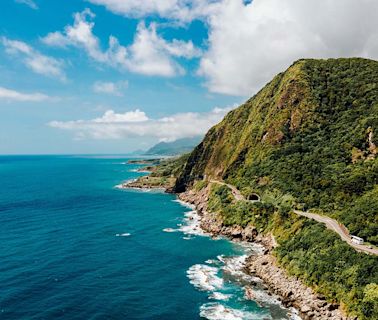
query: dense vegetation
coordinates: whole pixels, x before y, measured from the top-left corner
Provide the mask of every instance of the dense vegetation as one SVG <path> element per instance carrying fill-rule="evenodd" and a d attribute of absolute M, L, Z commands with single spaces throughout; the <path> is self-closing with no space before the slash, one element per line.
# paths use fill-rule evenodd
<path fill-rule="evenodd" d="M 263 201 L 254 203 L 241 201 L 235 201 L 228 187 L 212 184 L 209 199 L 209 210 L 216 212 L 222 216 L 225 225 L 239 225 L 246 226 L 250 224 L 258 228 L 260 232 L 272 232 L 280 245 L 274 250 L 279 262 L 292 274 L 302 279 L 320 293 L 326 296 L 329 301 L 341 303 L 342 307 L 351 313 L 359 316 L 359 319 L 378 319 L 378 280 L 377 257 L 371 256 L 357 252 L 344 242 L 333 232 L 327 229 L 323 225 L 298 216 L 290 212 L 291 198 L 278 192 L 267 192 L 263 197 Z"/>
<path fill-rule="evenodd" d="M 326 214 L 336 217 L 344 223 L 352 233 L 360 236 L 373 243 L 378 244 L 378 216 L 377 212 L 378 194 L 377 188 L 378 176 L 378 160 L 377 156 L 378 134 L 378 62 L 364 59 L 331 59 L 329 60 L 301 60 L 292 65 L 287 71 L 277 76 L 256 95 L 239 108 L 229 113 L 222 122 L 210 130 L 203 141 L 193 152 L 176 186 L 177 191 L 181 191 L 196 179 L 200 179 L 207 175 L 228 181 L 236 186 L 247 195 L 252 192 L 262 193 L 268 190 L 278 189 L 281 193 L 293 195 L 297 203 L 307 208 L 318 208 Z M 365 199 L 372 205 L 366 205 Z"/>
<path fill-rule="evenodd" d="M 216 185 L 212 184 L 208 205 L 209 211 L 219 213 L 222 217 L 223 224 L 226 226 L 239 225 L 246 227 L 249 223 L 256 227 L 261 231 L 267 231 L 268 225 L 270 222 L 270 218 L 275 209 L 273 203 L 267 202 L 257 202 L 255 203 L 243 201 L 234 201 L 234 197 L 228 187 L 223 185 Z"/>
<path fill-rule="evenodd" d="M 167 189 L 169 192 L 174 186 L 177 178 L 182 171 L 189 156 L 189 154 L 185 154 L 179 157 L 163 159 L 143 160 L 136 160 L 132 163 L 149 164 L 140 169 L 145 170 L 152 172 L 149 175 L 138 178 L 136 182 L 133 182 L 129 185 L 133 186 L 144 187 L 159 187 Z"/>
<path fill-rule="evenodd" d="M 351 232 L 374 244 L 378 243 L 378 62 L 365 59 L 299 60 L 286 71 L 278 75 L 258 93 L 244 104 L 227 115 L 222 122 L 210 129 L 204 139 L 190 155 L 175 185 L 175 190 L 180 193 L 199 180 L 213 178 L 226 181 L 238 187 L 247 196 L 257 192 L 262 198 L 262 203 L 234 202 L 226 186 L 212 186 L 209 204 L 210 209 L 220 214 L 226 225 L 238 224 L 244 226 L 250 223 L 263 232 L 273 232 L 280 244 L 276 253 L 279 260 L 286 268 L 332 300 L 341 302 L 346 309 L 364 319 L 378 319 L 378 258 L 356 252 L 323 226 L 290 213 L 293 207 L 315 210 L 333 217 L 344 223 Z"/>
<path fill-rule="evenodd" d="M 177 178 L 181 173 L 189 157 L 189 154 L 184 154 L 183 156 L 177 157 L 160 160 L 159 164 L 155 167 L 154 168 L 152 173 L 151 174 L 152 177 L 166 177 L 171 176 Z"/>
<path fill-rule="evenodd" d="M 331 300 L 341 303 L 342 307 L 362 319 L 378 319 L 378 281 L 377 258 L 366 254 L 357 252 L 343 241 L 333 232 L 327 229 L 321 224 L 306 219 L 296 233 L 291 231 L 291 227 L 286 222 L 284 231 L 286 240 L 281 241 L 276 253 L 279 260 L 291 273 L 303 279 L 308 285 L 312 286 Z"/>

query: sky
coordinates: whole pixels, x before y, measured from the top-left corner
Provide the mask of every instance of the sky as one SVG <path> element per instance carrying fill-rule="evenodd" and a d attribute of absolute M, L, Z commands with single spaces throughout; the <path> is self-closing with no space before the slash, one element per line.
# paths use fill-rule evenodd
<path fill-rule="evenodd" d="M 252 96 L 278 73 L 285 70 L 297 59 L 309 58 L 363 57 L 378 60 L 378 0 L 372 0 L 154 0 L 0 0 L 0 154 L 59 154 L 126 153 L 139 149 L 146 149 L 160 141 L 173 141 L 180 138 L 202 135 L 212 126 L 220 121 L 226 113 Z"/>

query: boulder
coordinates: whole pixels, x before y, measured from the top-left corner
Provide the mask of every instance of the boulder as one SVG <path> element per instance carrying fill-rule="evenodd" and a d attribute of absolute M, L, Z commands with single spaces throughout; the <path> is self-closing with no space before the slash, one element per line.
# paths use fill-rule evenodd
<path fill-rule="evenodd" d="M 253 241 L 256 237 L 258 233 L 256 228 L 253 226 L 249 225 L 244 229 L 243 234 L 243 236 L 242 237 L 244 241 Z"/>
<path fill-rule="evenodd" d="M 301 307 L 300 311 L 303 313 L 307 313 L 311 311 L 312 309 L 307 305 L 305 305 Z"/>
<path fill-rule="evenodd" d="M 246 285 L 245 290 L 244 298 L 248 300 L 255 300 L 256 298 L 256 296 L 253 289 L 251 287 L 247 286 Z"/>

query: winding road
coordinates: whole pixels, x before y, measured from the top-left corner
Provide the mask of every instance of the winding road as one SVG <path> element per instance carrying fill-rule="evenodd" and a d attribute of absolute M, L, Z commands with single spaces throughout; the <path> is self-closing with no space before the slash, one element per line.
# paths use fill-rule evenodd
<path fill-rule="evenodd" d="M 338 221 L 329 217 L 316 214 L 308 212 L 305 212 L 297 210 L 293 210 L 295 214 L 302 216 L 315 220 L 326 225 L 327 228 L 334 231 L 340 236 L 342 240 L 346 242 L 352 247 L 358 251 L 374 255 L 378 255 L 378 249 L 361 244 L 357 244 L 352 241 L 346 227 L 338 222 Z"/>
<path fill-rule="evenodd" d="M 326 216 L 298 210 L 292 210 L 296 214 L 314 220 L 321 223 L 325 224 L 327 228 L 335 232 L 340 236 L 342 240 L 346 242 L 357 251 L 362 252 L 369 254 L 378 255 L 378 249 L 376 248 L 361 244 L 357 244 L 353 243 L 348 232 L 346 227 L 341 224 L 336 220 Z M 235 199 L 239 201 L 248 201 L 235 186 L 226 183 L 222 181 L 214 180 L 210 180 L 211 183 L 215 183 L 220 185 L 224 185 L 230 188 Z"/>
<path fill-rule="evenodd" d="M 243 195 L 241 193 L 236 187 L 230 184 L 228 184 L 222 181 L 214 180 L 210 180 L 211 183 L 219 184 L 220 185 L 224 185 L 228 187 L 231 191 L 234 197 L 237 201 L 247 201 Z"/>

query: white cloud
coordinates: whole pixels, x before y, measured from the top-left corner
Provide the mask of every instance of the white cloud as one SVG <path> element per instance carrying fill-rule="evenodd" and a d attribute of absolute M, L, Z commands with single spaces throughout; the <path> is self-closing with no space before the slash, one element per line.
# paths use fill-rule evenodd
<path fill-rule="evenodd" d="M 195 47 L 191 41 L 187 42 L 175 39 L 171 41 L 167 41 L 157 34 L 156 24 L 152 23 L 147 27 L 143 22 L 139 23 L 135 36 L 134 41 L 129 47 L 122 46 L 116 37 L 110 35 L 108 49 L 104 50 L 101 49 L 100 40 L 93 33 L 94 24 L 93 20 L 95 16 L 89 9 L 85 9 L 83 12 L 74 14 L 74 23 L 65 27 L 63 32 L 56 32 L 50 33 L 41 40 L 46 44 L 53 46 L 64 47 L 69 45 L 84 49 L 91 58 L 96 61 L 113 67 L 131 71 L 137 73 L 148 75 L 173 76 L 184 72 L 182 68 L 173 58 L 180 57 L 189 59 L 200 56 L 201 52 Z"/>
<path fill-rule="evenodd" d="M 35 10 L 39 9 L 38 8 L 37 4 L 32 0 L 15 0 L 16 3 L 24 4 Z"/>
<path fill-rule="evenodd" d="M 127 64 L 130 70 L 134 72 L 149 75 L 173 76 L 177 74 L 183 74 L 184 70 L 171 57 L 181 57 L 190 59 L 194 57 L 198 57 L 201 53 L 198 49 L 196 49 L 191 41 L 187 42 L 176 40 L 169 42 L 158 36 L 156 30 L 156 26 L 153 22 L 148 28 L 142 21 L 138 26 L 134 42 L 129 48 L 130 58 Z"/>
<path fill-rule="evenodd" d="M 276 74 L 286 68 L 294 61 L 300 58 L 319 58 L 360 56 L 374 59 L 378 59 L 378 20 L 376 15 L 378 11 L 378 0 L 313 0 L 309 1 L 297 0 L 254 0 L 249 3 L 245 3 L 241 0 L 224 0 L 208 17 L 209 38 L 208 43 L 208 50 L 201 59 L 199 73 L 206 78 L 206 84 L 210 91 L 228 94 L 241 95 L 252 95 Z"/>
<path fill-rule="evenodd" d="M 66 81 L 66 76 L 63 70 L 63 62 L 52 57 L 47 56 L 42 54 L 24 42 L 15 40 L 11 40 L 5 37 L 2 37 L 1 40 L 5 48 L 7 53 L 15 57 L 21 57 L 24 64 L 34 72 L 40 74 L 50 77 L 57 78 L 62 81 Z"/>
<path fill-rule="evenodd" d="M 91 120 L 95 123 L 109 123 L 107 124 L 116 123 L 125 123 L 142 122 L 147 121 L 149 120 L 145 113 L 144 112 L 139 110 L 139 109 L 134 110 L 136 111 L 131 111 L 120 114 L 115 113 L 113 110 L 107 110 L 102 117 Z"/>
<path fill-rule="evenodd" d="M 174 114 L 170 116 L 157 119 L 150 119 L 144 112 L 139 110 L 131 111 L 124 113 L 116 113 L 112 110 L 107 110 L 102 117 L 90 120 L 80 120 L 63 122 L 59 121 L 53 121 L 49 123 L 49 126 L 74 132 L 76 137 L 80 139 L 115 139 L 139 137 L 153 137 L 163 141 L 172 141 L 181 138 L 188 137 L 192 137 L 205 134 L 209 128 L 219 122 L 231 108 L 216 108 L 207 113 L 197 113 L 191 112 Z"/>
<path fill-rule="evenodd" d="M 110 82 L 96 81 L 93 86 L 93 91 L 99 93 L 103 93 L 118 96 L 123 96 L 123 92 L 128 86 L 128 81 Z"/>
<path fill-rule="evenodd" d="M 52 46 L 63 48 L 68 46 L 68 45 L 72 44 L 70 40 L 64 35 L 61 32 L 57 31 L 56 32 L 52 32 L 46 35 L 45 37 L 41 38 L 41 41 L 47 45 Z"/>
<path fill-rule="evenodd" d="M 156 15 L 163 18 L 172 19 L 183 22 L 189 22 L 195 19 L 203 19 L 216 9 L 221 0 L 150 0 L 146 1 L 136 0 L 87 0 L 91 3 L 104 6 L 109 10 L 117 14 L 137 18 L 142 18 L 147 16 Z"/>
<path fill-rule="evenodd" d="M 234 95 L 252 95 L 276 74 L 286 68 L 294 61 L 301 58 L 326 58 L 359 56 L 378 60 L 378 20 L 376 16 L 378 5 L 378 0 L 257 0 L 250 1 L 240 0 L 153 0 L 149 1 L 131 0 L 87 0 L 94 4 L 102 5 L 112 12 L 126 16 L 139 18 L 155 16 L 172 21 L 186 23 L 196 19 L 204 20 L 208 28 L 208 48 L 202 57 L 198 73 L 205 78 L 205 83 L 210 91 Z M 164 63 L 158 66 L 151 61 L 151 65 L 135 64 L 135 69 L 145 73 L 158 67 L 158 72 L 168 74 L 180 72 L 180 68 L 171 64 Z M 155 53 L 146 49 L 145 54 L 149 57 L 156 57 Z M 142 48 L 148 48 L 147 44 Z"/>
<path fill-rule="evenodd" d="M 83 12 L 74 14 L 74 22 L 73 26 L 69 25 L 64 28 L 64 32 L 57 32 L 49 33 L 46 37 L 42 38 L 43 42 L 48 45 L 60 47 L 71 45 L 79 47 L 84 49 L 90 57 L 97 61 L 102 62 L 108 62 L 109 58 L 110 52 L 102 52 L 99 40 L 92 32 L 95 23 L 91 21 L 95 16 L 89 9 L 85 9 Z"/>
<path fill-rule="evenodd" d="M 49 96 L 41 93 L 24 93 L 2 87 L 0 87 L 0 99 L 2 99 L 8 101 L 30 102 L 39 102 L 51 99 Z"/>

